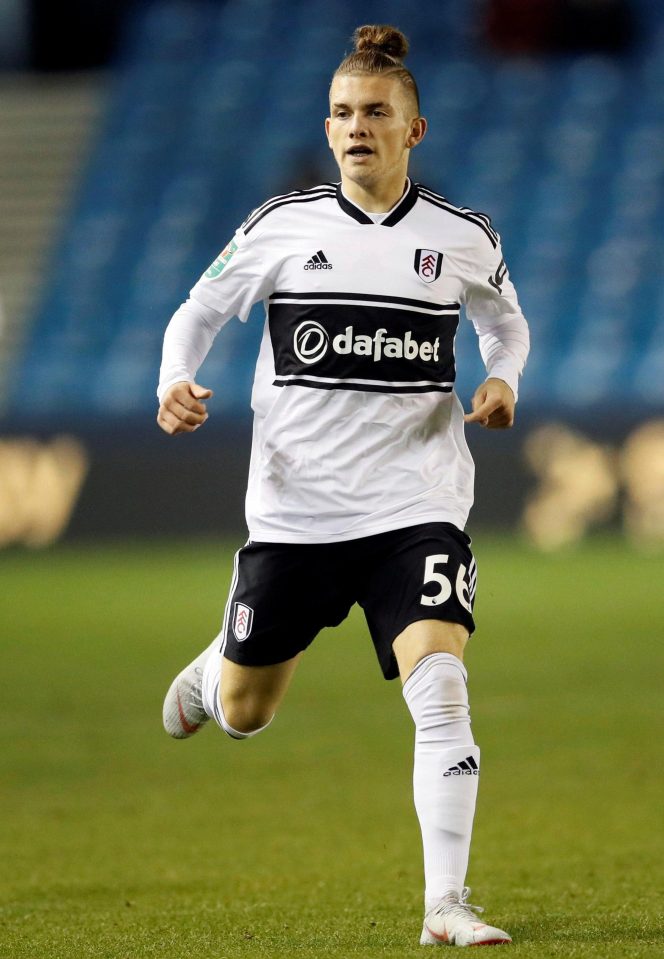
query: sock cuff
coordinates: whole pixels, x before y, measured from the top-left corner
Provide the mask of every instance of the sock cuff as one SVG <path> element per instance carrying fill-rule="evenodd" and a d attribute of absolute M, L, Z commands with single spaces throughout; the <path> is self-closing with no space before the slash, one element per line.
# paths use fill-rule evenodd
<path fill-rule="evenodd" d="M 223 730 L 230 737 L 237 740 L 242 740 L 250 738 L 262 732 L 272 723 L 273 717 L 263 726 L 255 730 L 247 732 L 242 732 L 235 729 L 227 722 L 220 704 L 219 706 L 217 719 L 218 723 Z"/>
<path fill-rule="evenodd" d="M 411 673 L 404 684 L 402 689 L 402 693 L 407 702 L 412 689 L 421 681 L 425 680 L 432 669 L 438 666 L 452 666 L 459 670 L 465 683 L 467 683 L 468 676 L 464 665 L 458 657 L 450 653 L 438 652 L 429 655 L 420 660 Z"/>

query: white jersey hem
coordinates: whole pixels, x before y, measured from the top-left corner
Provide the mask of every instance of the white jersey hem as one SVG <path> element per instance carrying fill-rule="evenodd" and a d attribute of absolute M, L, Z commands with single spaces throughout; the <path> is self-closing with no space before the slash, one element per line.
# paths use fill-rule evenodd
<path fill-rule="evenodd" d="M 442 512 L 438 511 L 382 523 L 369 527 L 364 526 L 344 531 L 321 534 L 314 530 L 307 532 L 266 530 L 256 527 L 249 527 L 249 537 L 252 542 L 258 542 L 292 544 L 312 544 L 342 542 L 363 538 L 427 523 L 451 523 L 461 531 L 464 530 L 466 518 L 463 513 Z"/>

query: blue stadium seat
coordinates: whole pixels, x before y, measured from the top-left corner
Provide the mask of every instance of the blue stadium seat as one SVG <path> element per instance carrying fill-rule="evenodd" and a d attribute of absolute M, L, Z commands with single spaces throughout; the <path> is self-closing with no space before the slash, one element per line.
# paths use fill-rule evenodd
<path fill-rule="evenodd" d="M 102 132 L 80 188 L 59 253 L 13 384 L 14 406 L 35 414 L 65 408 L 96 416 L 125 414 L 132 408 L 152 409 L 163 327 L 173 311 L 250 210 L 273 193 L 337 177 L 322 132 L 330 76 L 358 20 L 355 8 L 322 0 L 248 0 L 220 5 L 209 0 L 166 0 L 136 7 L 121 55 Z M 664 402 L 664 239 L 664 10 L 643 1 L 640 13 L 649 26 L 633 57 L 578 56 L 536 60 L 488 55 L 477 40 L 477 5 L 455 0 L 420 8 L 395 0 L 366 0 L 361 13 L 363 22 L 397 22 L 413 40 L 412 64 L 431 130 L 413 157 L 412 174 L 454 202 L 490 212 L 504 239 L 505 256 L 533 328 L 533 350 L 522 394 L 534 406 Z M 229 323 L 202 372 L 220 387 L 229 416 L 246 412 L 254 362 L 263 322 L 261 307 L 256 307 L 249 324 Z M 472 328 L 463 322 L 458 336 L 462 391 L 471 392 L 482 371 Z"/>

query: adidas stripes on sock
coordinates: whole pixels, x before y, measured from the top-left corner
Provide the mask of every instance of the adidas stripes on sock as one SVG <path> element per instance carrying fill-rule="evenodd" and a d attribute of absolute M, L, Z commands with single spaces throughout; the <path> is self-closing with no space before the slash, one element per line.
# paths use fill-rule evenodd
<path fill-rule="evenodd" d="M 228 723 L 222 709 L 220 693 L 221 674 L 223 659 L 223 654 L 221 650 L 221 638 L 219 638 L 219 646 L 213 650 L 207 660 L 204 668 L 202 686 L 202 699 L 203 707 L 207 715 L 216 722 L 227 735 L 234 739 L 241 740 L 253 737 L 264 730 L 269 724 L 249 732 L 243 732 L 235 729 Z"/>
<path fill-rule="evenodd" d="M 430 909 L 445 895 L 451 892 L 460 894 L 464 885 L 468 862 L 479 775 L 480 752 L 472 737 L 466 682 L 467 674 L 461 660 L 449 653 L 435 653 L 421 660 L 403 686 L 403 695 L 415 723 L 414 799 L 422 834 L 425 878 L 425 910 Z"/>

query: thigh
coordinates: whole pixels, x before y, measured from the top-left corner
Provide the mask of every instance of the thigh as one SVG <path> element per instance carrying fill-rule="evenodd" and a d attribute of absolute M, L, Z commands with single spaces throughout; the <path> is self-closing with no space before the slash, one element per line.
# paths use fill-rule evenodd
<path fill-rule="evenodd" d="M 239 666 L 258 667 L 285 664 L 305 649 L 323 627 L 336 625 L 346 617 L 353 601 L 341 577 L 335 574 L 335 544 L 276 544 L 251 542 L 236 554 L 233 577 L 222 629 L 224 657 Z"/>
<path fill-rule="evenodd" d="M 231 726 L 242 731 L 259 728 L 267 724 L 276 713 L 287 691 L 299 660 L 299 655 L 287 661 L 267 666 L 252 666 L 240 665 L 224 657 L 221 673 L 220 692 L 224 713 Z"/>
<path fill-rule="evenodd" d="M 432 654 L 441 652 L 450 653 L 462 660 L 469 633 L 465 626 L 451 622 L 427 619 L 413 622 L 395 638 L 392 647 L 397 662 L 401 681 L 404 683 L 420 660 Z"/>
<path fill-rule="evenodd" d="M 466 636 L 474 631 L 473 609 L 476 581 L 476 567 L 468 536 L 450 523 L 427 523 L 385 534 L 373 566 L 364 594 L 359 600 L 364 609 L 374 645 L 386 679 L 396 678 L 400 673 L 392 644 L 413 624 L 428 621 L 451 624 L 452 628 L 423 627 L 407 634 L 407 638 L 417 637 L 418 648 L 434 651 L 444 632 L 451 644 L 455 638 L 464 644 Z M 410 655 L 404 651 L 406 640 L 399 640 L 399 650 L 405 669 Z M 462 627 L 459 632 L 453 626 Z"/>

